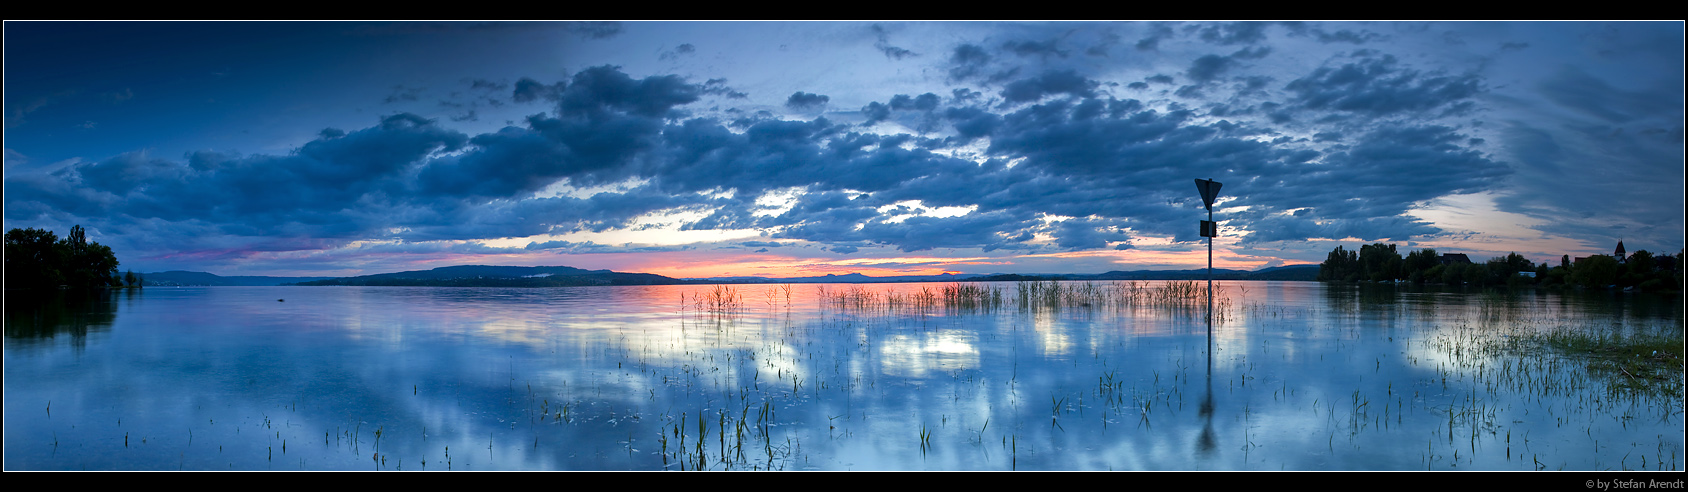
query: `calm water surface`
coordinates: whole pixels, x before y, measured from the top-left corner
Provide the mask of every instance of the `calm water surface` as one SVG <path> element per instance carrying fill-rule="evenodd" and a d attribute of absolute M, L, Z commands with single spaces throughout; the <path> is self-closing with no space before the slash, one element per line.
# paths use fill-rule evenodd
<path fill-rule="evenodd" d="M 1580 360 L 1553 353 L 1495 350 L 1505 339 L 1545 328 L 1682 333 L 1683 313 L 1679 300 L 1620 295 L 1451 293 L 1291 282 L 1223 282 L 1216 322 L 1206 323 L 1204 302 L 1123 298 L 1125 284 L 1094 284 L 1111 296 L 1051 304 L 1019 300 L 1015 283 L 969 284 L 1002 290 L 998 305 L 944 302 L 941 284 L 809 285 L 678 286 L 523 289 L 348 287 L 150 288 L 63 307 L 32 309 L 8 295 L 5 346 L 5 469 L 10 470 L 684 470 L 697 469 L 873 470 L 1388 470 L 1684 469 L 1682 397 L 1613 391 Z M 1166 285 L 1135 283 L 1140 293 Z"/>

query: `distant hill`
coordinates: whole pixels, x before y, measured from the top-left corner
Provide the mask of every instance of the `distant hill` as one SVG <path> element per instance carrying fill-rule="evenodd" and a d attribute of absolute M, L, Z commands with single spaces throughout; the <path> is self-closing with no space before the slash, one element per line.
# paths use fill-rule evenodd
<path fill-rule="evenodd" d="M 1115 271 L 1099 274 L 955 274 L 875 277 L 856 273 L 807 277 L 776 278 L 760 277 L 726 277 L 679 279 L 653 274 L 590 270 L 564 266 L 508 266 L 464 265 L 421 270 L 348 277 L 304 277 L 220 276 L 203 272 L 172 271 L 142 274 L 146 286 L 264 286 L 287 285 L 316 286 L 441 286 L 464 287 L 563 287 L 567 286 L 787 283 L 989 282 L 996 281 L 1100 280 L 1202 280 L 1207 278 L 1207 269 Z M 1214 269 L 1214 280 L 1265 280 L 1314 281 L 1318 273 L 1319 265 L 1298 265 L 1253 271 Z"/>
<path fill-rule="evenodd" d="M 1255 271 L 1249 280 L 1304 281 L 1316 281 L 1320 265 L 1314 264 L 1310 265 L 1297 265 L 1262 269 Z"/>
<path fill-rule="evenodd" d="M 695 283 L 707 282 L 722 283 L 880 283 L 903 282 L 963 282 L 1078 280 L 1206 280 L 1208 272 L 1205 268 L 1193 270 L 1157 270 L 1115 271 L 1099 274 L 997 274 L 989 275 L 967 274 L 949 274 L 926 276 L 902 276 L 874 277 L 856 273 L 815 277 L 774 278 L 762 277 L 718 277 L 686 280 Z M 1213 269 L 1214 280 L 1244 280 L 1315 281 L 1319 269 L 1318 265 L 1297 265 L 1291 266 L 1268 268 L 1255 271 Z"/>
<path fill-rule="evenodd" d="M 293 285 L 310 286 L 439 286 L 462 287 L 547 287 L 625 285 L 666 285 L 687 283 L 680 280 L 653 274 L 615 272 L 608 270 L 587 270 L 563 266 L 542 266 L 538 267 L 467 265 L 437 268 L 430 270 L 400 272 L 299 282 Z"/>
<path fill-rule="evenodd" d="M 856 273 L 842 275 L 828 274 L 823 276 L 779 278 L 761 277 L 717 277 L 685 279 L 690 283 L 889 283 L 912 282 L 950 282 L 973 281 L 982 275 L 974 274 L 943 274 L 939 275 L 874 277 Z"/>
<path fill-rule="evenodd" d="M 204 272 L 174 271 L 142 273 L 142 286 L 275 286 L 289 283 L 306 282 L 334 278 L 332 277 L 282 277 L 260 276 L 221 276 Z"/>

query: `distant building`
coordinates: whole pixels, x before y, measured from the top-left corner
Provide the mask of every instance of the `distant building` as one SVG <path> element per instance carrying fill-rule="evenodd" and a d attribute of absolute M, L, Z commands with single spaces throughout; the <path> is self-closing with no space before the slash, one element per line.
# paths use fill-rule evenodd
<path fill-rule="evenodd" d="M 1624 246 L 1622 240 L 1620 240 L 1617 245 L 1613 256 L 1617 259 L 1617 261 L 1621 264 L 1626 262 L 1627 257 Z"/>
<path fill-rule="evenodd" d="M 1468 256 L 1465 254 L 1451 253 L 1444 253 L 1439 257 L 1440 264 L 1445 265 L 1456 263 L 1461 263 L 1468 264 L 1472 263 Z"/>
<path fill-rule="evenodd" d="M 1530 278 L 1536 278 L 1536 272 L 1532 271 L 1521 271 L 1517 273 L 1518 275 Z"/>

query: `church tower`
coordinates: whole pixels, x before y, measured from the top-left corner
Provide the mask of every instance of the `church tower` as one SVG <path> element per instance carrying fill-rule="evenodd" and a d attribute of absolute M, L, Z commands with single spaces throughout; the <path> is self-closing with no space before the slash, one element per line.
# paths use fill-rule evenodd
<path fill-rule="evenodd" d="M 1622 240 L 1620 240 L 1617 245 L 1614 255 L 1619 263 L 1625 263 L 1627 257 L 1624 246 Z"/>

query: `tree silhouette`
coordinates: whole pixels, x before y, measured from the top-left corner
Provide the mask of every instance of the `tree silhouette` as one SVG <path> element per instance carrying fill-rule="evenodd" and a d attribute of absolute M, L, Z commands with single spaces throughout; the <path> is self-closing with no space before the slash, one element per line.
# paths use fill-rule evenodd
<path fill-rule="evenodd" d="M 65 239 L 56 240 L 56 235 L 50 231 L 35 229 L 12 229 L 6 233 L 5 283 L 7 288 L 56 288 L 60 286 L 75 288 L 93 288 L 122 285 L 117 273 L 118 261 L 108 246 L 87 242 L 85 231 L 80 225 L 75 225 Z"/>
<path fill-rule="evenodd" d="M 58 239 L 52 231 L 31 228 L 27 229 L 13 229 L 7 232 L 5 238 L 5 286 L 11 289 L 47 286 L 55 287 L 63 283 L 64 279 L 59 269 L 60 263 L 60 251 L 57 245 Z"/>

